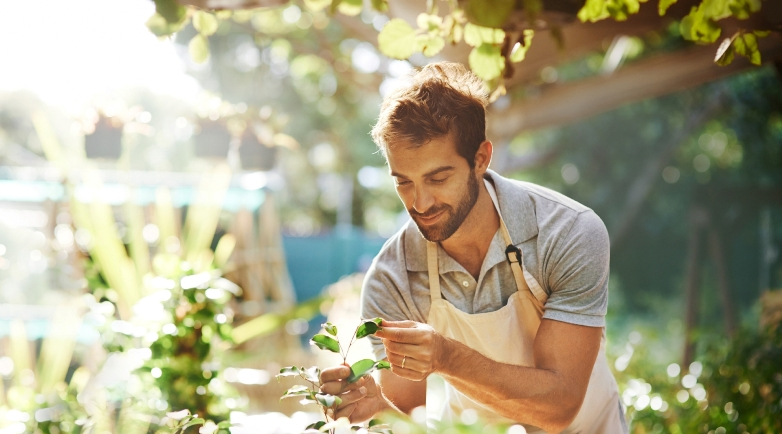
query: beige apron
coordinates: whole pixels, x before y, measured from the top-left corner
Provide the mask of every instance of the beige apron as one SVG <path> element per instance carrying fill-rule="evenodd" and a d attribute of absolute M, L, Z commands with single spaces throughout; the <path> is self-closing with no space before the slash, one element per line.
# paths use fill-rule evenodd
<path fill-rule="evenodd" d="M 509 299 L 506 305 L 494 312 L 469 314 L 459 310 L 441 297 L 438 262 L 438 243 L 427 242 L 427 253 L 431 298 L 431 306 L 428 323 L 442 335 L 456 340 L 498 362 L 515 365 L 534 367 L 533 346 L 548 296 L 524 265 L 519 251 L 514 246 L 501 215 L 493 185 L 485 182 L 500 217 L 501 233 L 508 248 L 506 252 L 516 281 L 517 291 Z M 597 433 L 601 434 L 628 433 L 619 400 L 617 385 L 609 369 L 605 354 L 605 335 L 604 331 L 599 353 L 592 371 L 584 402 L 576 418 L 563 433 Z M 474 409 L 482 420 L 491 423 L 514 424 L 519 422 L 507 419 L 467 397 L 445 381 L 445 404 L 440 416 L 442 420 L 457 419 L 464 409 Z M 538 427 L 524 425 L 528 433 L 543 433 Z"/>

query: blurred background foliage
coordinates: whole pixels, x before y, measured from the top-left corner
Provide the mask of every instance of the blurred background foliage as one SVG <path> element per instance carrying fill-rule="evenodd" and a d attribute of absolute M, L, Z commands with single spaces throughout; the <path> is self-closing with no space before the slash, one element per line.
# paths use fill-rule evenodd
<path fill-rule="evenodd" d="M 350 242 L 326 249 L 302 243 L 353 231 L 381 243 L 407 220 L 382 160 L 368 134 L 383 96 L 409 71 L 430 61 L 419 53 L 404 61 L 385 57 L 372 42 L 389 17 L 369 7 L 354 8 L 351 20 L 308 2 L 211 15 L 195 9 L 180 28 L 168 28 L 176 55 L 201 88 L 191 102 L 145 89 L 130 89 L 101 96 L 79 111 L 66 110 L 23 90 L 0 92 L 0 161 L 3 181 L 9 207 L 27 195 L 51 216 L 38 230 L 12 223 L 41 216 L 26 204 L 14 221 L 4 214 L 0 234 L 0 299 L 5 317 L 19 317 L 22 305 L 34 305 L 45 326 L 30 320 L 3 322 L 0 355 L 0 432 L 169 432 L 174 423 L 165 413 L 186 408 L 216 425 L 227 420 L 252 422 L 273 432 L 273 420 L 304 427 L 306 417 L 276 401 L 283 390 L 268 379 L 281 365 L 323 363 L 302 346 L 325 316 L 354 321 L 360 274 L 339 282 L 320 298 L 321 284 L 295 285 L 319 272 L 312 257 L 354 258 Z M 608 226 L 612 243 L 609 325 L 609 352 L 634 433 L 779 432 L 782 415 L 778 302 L 772 289 L 782 286 L 782 262 L 778 253 L 782 234 L 782 90 L 778 68 L 768 65 L 664 97 L 646 99 L 570 124 L 495 137 L 494 169 L 505 175 L 551 187 L 593 208 Z M 510 88 L 490 106 L 491 116 L 503 116 L 517 101 L 533 98 L 553 85 L 603 75 L 612 44 L 565 63 L 545 67 L 531 85 Z M 688 46 L 677 23 L 626 41 L 625 66 Z M 134 187 L 143 204 L 86 201 L 97 182 L 129 184 L 160 174 L 171 190 Z M 89 145 L 122 131 L 115 154 L 92 159 Z M 207 185 L 186 200 L 176 179 L 182 174 L 193 187 L 204 177 Z M 482 426 L 468 415 L 452 430 L 478 433 Z M 389 419 L 396 432 L 417 432 L 414 425 Z M 347 264 L 345 274 L 365 268 L 367 257 Z M 43 198 L 29 185 L 48 181 Z M 231 174 L 207 176 L 224 163 Z M 272 276 L 246 270 L 284 270 Z M 191 197 L 211 197 L 206 207 Z M 122 367 L 125 377 L 106 378 Z M 293 256 L 298 242 L 307 255 Z"/>

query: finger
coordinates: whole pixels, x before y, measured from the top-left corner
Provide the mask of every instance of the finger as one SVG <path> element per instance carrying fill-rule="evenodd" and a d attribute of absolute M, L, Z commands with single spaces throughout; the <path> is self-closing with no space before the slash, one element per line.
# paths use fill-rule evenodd
<path fill-rule="evenodd" d="M 387 355 L 390 352 L 404 356 L 416 358 L 422 360 L 428 360 L 429 358 L 426 354 L 427 352 L 425 347 L 419 345 L 397 342 L 389 340 L 383 340 Z"/>
<path fill-rule="evenodd" d="M 427 374 L 417 370 L 409 369 L 407 364 L 411 360 L 407 360 L 405 364 L 405 368 L 396 365 L 392 365 L 391 371 L 398 376 L 404 378 L 414 381 L 421 381 L 427 378 Z"/>
<path fill-rule="evenodd" d="M 326 383 L 330 382 L 343 380 L 347 378 L 350 374 L 350 368 L 344 365 L 326 369 L 322 371 L 320 375 L 320 379 L 321 383 Z"/>
<path fill-rule="evenodd" d="M 393 321 L 383 320 L 380 327 L 386 328 L 384 327 L 401 328 L 415 328 L 418 323 L 414 321 L 405 320 L 403 321 Z"/>
<path fill-rule="evenodd" d="M 364 386 L 355 390 L 339 395 L 342 400 L 340 407 L 353 403 L 365 397 L 367 393 L 367 390 Z"/>
<path fill-rule="evenodd" d="M 427 333 L 425 331 L 415 328 L 384 328 L 377 331 L 375 334 L 379 338 L 408 343 L 423 343 L 426 338 Z"/>
<path fill-rule="evenodd" d="M 353 383 L 348 384 L 347 382 L 343 381 L 335 381 L 324 383 L 322 383 L 320 388 L 321 392 L 333 395 L 340 395 L 343 393 L 352 391 L 357 389 L 363 386 L 366 382 L 366 377 L 363 377 Z"/>
<path fill-rule="evenodd" d="M 342 417 L 346 417 L 349 419 L 355 409 L 357 405 L 356 403 L 352 403 L 344 407 L 340 406 L 337 411 L 333 416 L 333 420 L 337 420 Z"/>
<path fill-rule="evenodd" d="M 431 364 L 422 361 L 411 357 L 410 355 L 405 356 L 391 353 L 389 356 L 389 361 L 392 365 L 392 372 L 394 368 L 404 369 L 408 371 L 421 372 L 427 372 L 431 370 Z"/>

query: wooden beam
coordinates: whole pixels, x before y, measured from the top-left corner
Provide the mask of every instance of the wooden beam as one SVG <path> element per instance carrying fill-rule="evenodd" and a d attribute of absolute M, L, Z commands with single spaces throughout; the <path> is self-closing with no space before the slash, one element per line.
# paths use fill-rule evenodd
<path fill-rule="evenodd" d="M 578 81 L 539 86 L 537 95 L 518 100 L 501 112 L 495 112 L 489 116 L 489 135 L 495 139 L 508 140 L 522 131 L 571 123 L 591 117 L 629 103 L 670 94 L 723 78 L 752 67 L 747 60 L 738 56 L 730 66 L 722 67 L 714 63 L 715 50 L 713 46 L 700 46 L 656 56 L 628 65 L 608 76 L 601 75 Z M 764 62 L 769 63 L 782 57 L 782 36 L 775 34 L 763 40 L 761 48 Z"/>

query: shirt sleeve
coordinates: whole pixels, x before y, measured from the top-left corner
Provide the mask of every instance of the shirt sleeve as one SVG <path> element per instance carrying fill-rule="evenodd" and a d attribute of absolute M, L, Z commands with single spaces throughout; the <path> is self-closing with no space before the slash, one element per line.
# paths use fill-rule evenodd
<path fill-rule="evenodd" d="M 550 297 L 546 303 L 543 318 L 592 327 L 604 327 L 607 310 L 610 251 L 610 244 L 607 231 L 602 221 L 592 210 L 578 213 L 569 231 L 554 246 L 549 277 Z"/>
<path fill-rule="evenodd" d="M 383 250 L 375 259 L 366 274 L 361 291 L 361 318 L 368 319 L 378 317 L 388 320 L 396 321 L 407 320 L 421 321 L 422 320 L 412 313 L 403 295 L 403 291 L 409 285 L 404 261 L 393 249 Z M 376 359 L 381 360 L 386 358 L 385 349 L 380 339 L 373 336 L 369 336 Z"/>

